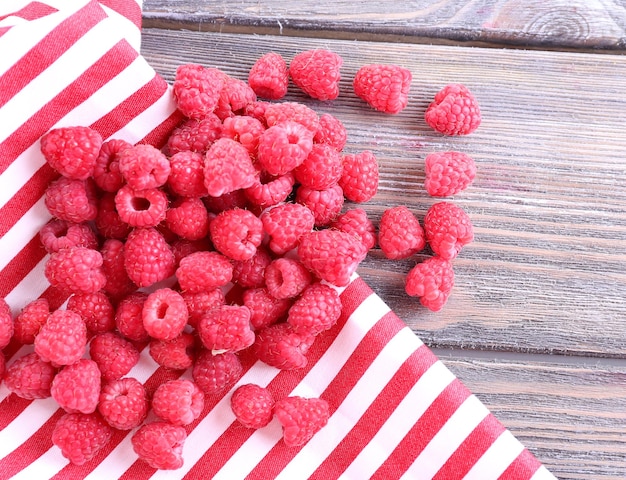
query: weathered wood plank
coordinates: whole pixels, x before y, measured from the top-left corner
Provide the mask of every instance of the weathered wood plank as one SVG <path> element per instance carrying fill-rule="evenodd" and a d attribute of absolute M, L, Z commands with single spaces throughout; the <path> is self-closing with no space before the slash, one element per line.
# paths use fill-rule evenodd
<path fill-rule="evenodd" d="M 409 2 L 391 2 L 369 1 L 356 3 L 348 0 L 324 1 L 313 0 L 285 2 L 274 0 L 269 1 L 245 0 L 237 2 L 217 1 L 145 0 L 144 5 L 144 23 L 146 27 L 175 28 L 210 31 L 296 35 L 333 38 L 390 40 L 404 42 L 497 45 L 568 49 L 599 49 L 623 51 L 626 46 L 626 8 L 622 2 L 610 0 L 475 0 L 467 2 L 452 0 L 435 2 L 424 0 Z"/>

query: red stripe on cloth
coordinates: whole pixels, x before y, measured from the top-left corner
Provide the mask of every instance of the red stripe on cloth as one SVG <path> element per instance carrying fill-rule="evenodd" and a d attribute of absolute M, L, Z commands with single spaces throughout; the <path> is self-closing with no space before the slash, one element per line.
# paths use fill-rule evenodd
<path fill-rule="evenodd" d="M 46 255 L 45 249 L 42 246 L 38 236 L 35 236 L 20 250 L 18 254 L 9 261 L 5 268 L 0 271 L 0 297 L 6 297 L 23 279 Z"/>
<path fill-rule="evenodd" d="M 30 21 L 35 20 L 41 18 L 58 11 L 57 9 L 49 5 L 39 2 L 34 1 L 19 10 L 3 16 L 0 16 L 0 21 L 8 17 L 13 16 L 19 17 Z"/>
<path fill-rule="evenodd" d="M 541 463 L 525 448 L 514 461 L 503 473 L 499 478 L 499 480 L 529 480 L 541 466 Z"/>
<path fill-rule="evenodd" d="M 0 404 L 0 431 L 5 428 L 31 404 L 32 400 L 22 398 L 11 392 Z"/>
<path fill-rule="evenodd" d="M 0 27 L 0 37 L 9 31 L 12 27 L 13 26 L 10 26 L 6 27 Z"/>
<path fill-rule="evenodd" d="M 99 3 L 108 7 L 127 18 L 140 29 L 142 22 L 142 14 L 140 5 L 134 0 L 99 0 Z"/>
<path fill-rule="evenodd" d="M 179 110 L 175 110 L 168 118 L 149 133 L 138 143 L 145 143 L 153 145 L 157 148 L 161 148 L 165 145 L 170 134 L 176 126 L 178 126 L 185 118 L 183 114 Z"/>
<path fill-rule="evenodd" d="M 49 304 L 50 311 L 53 311 L 61 307 L 66 300 L 68 299 L 68 295 L 62 292 L 53 286 L 49 286 L 40 296 L 41 298 L 45 298 Z"/>

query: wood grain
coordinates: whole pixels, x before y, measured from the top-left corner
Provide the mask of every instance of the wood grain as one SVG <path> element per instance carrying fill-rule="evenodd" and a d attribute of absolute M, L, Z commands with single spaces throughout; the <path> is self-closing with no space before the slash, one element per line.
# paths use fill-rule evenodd
<path fill-rule="evenodd" d="M 284 35 L 351 39 L 380 40 L 425 43 L 446 43 L 470 45 L 500 45 L 548 48 L 623 51 L 626 46 L 626 8 L 622 2 L 609 0 L 509 0 L 433 1 L 391 2 L 367 1 L 358 3 L 358 8 L 352 0 L 323 1 L 311 0 L 285 2 L 276 0 L 266 1 L 244 0 L 236 2 L 192 0 L 145 0 L 144 5 L 144 23 L 145 27 L 182 28 L 194 30 Z"/>

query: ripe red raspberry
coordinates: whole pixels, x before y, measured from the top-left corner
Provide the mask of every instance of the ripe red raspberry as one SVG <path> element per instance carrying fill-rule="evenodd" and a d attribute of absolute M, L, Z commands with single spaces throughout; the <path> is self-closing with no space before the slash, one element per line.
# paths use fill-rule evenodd
<path fill-rule="evenodd" d="M 170 159 L 171 171 L 167 181 L 167 185 L 174 194 L 185 197 L 202 197 L 207 195 L 207 191 L 204 183 L 204 156 L 200 153 L 188 151 L 175 153 Z"/>
<path fill-rule="evenodd" d="M 302 235 L 312 231 L 315 223 L 315 217 L 308 207 L 298 203 L 285 203 L 273 207 L 263 213 L 260 217 L 265 231 L 270 236 L 269 248 L 278 255 L 282 255 L 291 250 L 297 246 Z"/>
<path fill-rule="evenodd" d="M 94 220 L 97 216 L 98 206 L 95 184 L 90 179 L 84 180 L 69 179 L 65 177 L 60 177 L 49 185 L 45 192 L 44 203 L 51 215 L 60 219 L 73 223 L 80 223 Z"/>
<path fill-rule="evenodd" d="M 347 141 L 347 131 L 343 123 L 337 118 L 331 114 L 325 113 L 319 117 L 319 126 L 314 137 L 314 142 L 316 143 L 329 145 L 341 153 Z"/>
<path fill-rule="evenodd" d="M 292 121 L 303 125 L 312 135 L 316 134 L 319 128 L 319 117 L 316 111 L 309 107 L 301 103 L 295 102 L 279 102 L 275 103 L 270 103 L 265 110 L 265 118 L 267 126 L 269 127 L 283 123 L 287 121 Z"/>
<path fill-rule="evenodd" d="M 272 258 L 266 249 L 261 245 L 250 259 L 242 261 L 233 261 L 233 282 L 244 288 L 257 288 L 265 285 L 265 273 L 266 267 L 271 263 Z"/>
<path fill-rule="evenodd" d="M 396 114 L 402 111 L 408 105 L 408 96 L 410 89 L 412 78 L 411 72 L 407 69 L 396 65 L 374 64 L 362 66 L 357 72 L 353 81 L 353 86 L 355 94 L 366 102 L 373 108 L 379 111 L 390 114 Z"/>
<path fill-rule="evenodd" d="M 188 319 L 188 312 L 186 304 L 181 294 L 171 288 L 163 287 L 149 294 L 144 303 L 142 311 L 142 318 L 145 329 L 152 338 L 167 341 L 175 338 L 182 333 Z"/>
<path fill-rule="evenodd" d="M 148 464 L 152 468 L 164 470 L 173 470 L 181 468 L 183 464 L 182 451 L 187 435 L 185 428 L 179 426 L 171 425 L 170 423 L 157 421 L 142 426 L 135 432 L 131 438 L 133 449 L 140 459 Z"/>
<path fill-rule="evenodd" d="M 0 350 L 5 347 L 9 344 L 14 333 L 14 320 L 9 306 L 4 298 L 0 297 Z"/>
<path fill-rule="evenodd" d="M 69 460 L 73 465 L 83 465 L 92 459 L 103 447 L 109 443 L 113 433 L 111 426 L 104 422 L 100 416 L 96 414 L 72 413 L 67 413 L 58 420 L 55 425 L 52 434 L 52 443 L 60 449 L 63 456 Z"/>
<path fill-rule="evenodd" d="M 424 231 L 417 218 L 406 206 L 401 205 L 386 209 L 381 218 L 379 225 L 379 235 L 378 239 L 380 247 L 384 255 L 390 259 L 400 259 L 407 258 L 416 253 L 421 251 L 425 246 L 425 242 Z"/>
<path fill-rule="evenodd" d="M 14 331 L 13 336 L 20 344 L 29 345 L 34 343 L 35 336 L 38 334 L 41 328 L 46 322 L 50 313 L 49 301 L 45 298 L 41 298 L 30 301 L 15 317 L 14 326 Z"/>
<path fill-rule="evenodd" d="M 89 333 L 101 333 L 111 331 L 115 329 L 115 309 L 109 297 L 103 291 L 99 291 L 94 293 L 77 294 L 70 297 L 67 304 L 67 309 L 78 313 L 84 321 Z"/>
<path fill-rule="evenodd" d="M 150 188 L 142 190 L 136 190 L 125 184 L 115 195 L 115 201 L 116 209 L 122 221 L 133 227 L 153 227 L 165 220 L 168 203 L 167 195 L 162 190 L 155 188 Z"/>
<path fill-rule="evenodd" d="M 274 103 L 267 101 L 257 100 L 250 103 L 244 108 L 243 115 L 248 116 L 255 118 L 261 122 L 265 128 L 267 126 L 267 122 L 265 116 L 266 109 Z"/>
<path fill-rule="evenodd" d="M 196 384 L 192 381 L 184 379 L 177 379 L 168 381 L 159 385 L 153 395 L 151 405 L 154 412 L 158 417 L 175 425 L 181 426 L 190 424 L 199 416 L 204 407 L 204 394 Z"/>
<path fill-rule="evenodd" d="M 138 349 L 130 342 L 118 334 L 113 332 L 106 332 L 95 335 L 91 340 L 89 344 L 89 350 L 90 358 L 96 362 L 101 373 L 102 377 L 105 381 L 116 380 L 128 374 L 130 371 L 139 361 L 140 354 Z"/>
<path fill-rule="evenodd" d="M 246 260 L 250 258 L 255 254 L 263 239 L 263 225 L 260 219 L 250 211 L 242 209 L 232 209 L 221 212 L 210 222 L 210 234 L 213 244 L 217 250 L 227 257 L 233 260 L 240 261 Z"/>
<path fill-rule="evenodd" d="M 271 127 L 264 131 L 259 138 L 258 153 L 258 161 L 262 168 L 271 175 L 275 176 L 284 174 L 291 171 L 300 165 L 306 158 L 312 149 L 313 145 L 313 134 L 305 127 L 301 124 L 294 121 L 287 120 Z"/>
<path fill-rule="evenodd" d="M 272 176 L 262 171 L 256 183 L 244 190 L 245 195 L 251 204 L 255 206 L 263 209 L 280 203 L 286 201 L 289 196 L 292 192 L 295 184 L 295 178 L 292 172 L 287 172 L 286 174 L 278 176 Z"/>
<path fill-rule="evenodd" d="M 231 352 L 227 352 L 220 354 L 213 354 L 210 350 L 203 349 L 195 360 L 192 370 L 192 375 L 193 379 L 202 391 L 207 395 L 220 394 L 233 385 L 243 375 L 243 368 L 237 355 Z"/>
<path fill-rule="evenodd" d="M 337 321 L 341 315 L 342 305 L 339 295 L 336 290 L 325 284 L 317 282 L 306 287 L 300 296 L 289 309 L 287 321 L 293 328 L 296 333 L 303 333 L 312 335 L 316 335 L 331 328 Z"/>
<path fill-rule="evenodd" d="M 200 320 L 198 324 L 198 332 L 201 340 L 204 346 L 213 353 L 236 352 L 247 348 L 254 343 L 255 336 L 250 324 L 250 311 L 247 307 L 238 305 L 221 305 L 207 312 Z"/>
<path fill-rule="evenodd" d="M 454 195 L 466 189 L 473 181 L 476 175 L 476 166 L 474 160 L 469 156 L 460 152 L 449 151 L 441 153 L 432 153 L 428 155 L 425 160 L 425 187 L 430 196 L 444 197 Z"/>
<path fill-rule="evenodd" d="M 106 278 L 102 270 L 103 259 L 99 251 L 84 247 L 77 246 L 61 250 L 51 255 L 46 263 L 44 273 L 51 285 L 68 294 L 75 293 L 92 293 L 100 290 L 106 285 Z"/>
<path fill-rule="evenodd" d="M 62 408 L 69 413 L 76 413 L 78 412 L 88 414 L 95 412 L 98 404 L 101 387 L 101 374 L 96 362 L 90 359 L 82 358 L 75 363 L 66 366 L 56 374 L 52 382 L 51 389 L 51 395 L 58 404 Z"/>
<path fill-rule="evenodd" d="M 341 155 L 336 149 L 329 145 L 321 143 L 315 143 L 311 151 L 301 165 L 294 169 L 295 178 L 303 186 L 318 190 L 323 190 L 329 188 L 338 182 L 342 175 L 343 168 Z"/>
<path fill-rule="evenodd" d="M 225 210 L 237 208 L 246 209 L 249 205 L 249 203 L 244 192 L 244 189 L 239 189 L 221 195 L 217 197 L 207 196 L 203 198 L 203 200 L 207 209 L 210 213 L 217 214 Z"/>
<path fill-rule="evenodd" d="M 205 157 L 204 172 L 204 183 L 209 195 L 216 197 L 241 189 L 249 187 L 256 182 L 257 172 L 253 164 L 247 149 L 240 143 L 229 138 L 220 138 L 213 143 L 207 152 Z"/>
<path fill-rule="evenodd" d="M 281 399 L 276 402 L 274 408 L 274 412 L 283 429 L 283 440 L 286 445 L 290 447 L 300 446 L 307 442 L 319 431 L 327 424 L 330 415 L 328 401 L 318 398 L 306 398 L 298 396 L 289 396 Z"/>
<path fill-rule="evenodd" d="M 217 287 L 221 287 L 230 282 L 232 278 L 233 266 L 229 259 L 218 252 L 203 251 L 191 254 L 181 260 L 178 268 L 176 271 L 176 276 L 182 292 L 195 293 L 211 290 Z"/>
<path fill-rule="evenodd" d="M 251 313 L 250 320 L 251 326 L 257 331 L 272 324 L 276 323 L 284 317 L 292 303 L 292 299 L 288 298 L 278 299 L 271 295 L 267 289 L 263 287 L 247 289 L 242 296 L 242 302 L 244 306 L 248 307 Z"/>
<path fill-rule="evenodd" d="M 360 208 L 352 208 L 340 215 L 331 223 L 330 227 L 356 236 L 360 239 L 367 251 L 375 247 L 377 243 L 377 234 L 375 225 L 368 216 L 366 211 Z"/>
<path fill-rule="evenodd" d="M 294 259 L 285 257 L 274 259 L 268 266 L 265 271 L 265 281 L 268 292 L 274 297 L 279 299 L 288 298 L 295 298 L 310 284 L 312 280 L 310 272 L 298 261 Z"/>
<path fill-rule="evenodd" d="M 50 391 L 53 379 L 57 372 L 56 368 L 33 352 L 18 358 L 11 364 L 6 369 L 4 380 L 5 384 L 9 391 L 15 393 L 18 397 L 30 400 L 37 399 L 47 398 L 51 396 Z"/>
<path fill-rule="evenodd" d="M 291 325 L 287 323 L 275 323 L 259 330 L 253 348 L 254 353 L 258 359 L 269 365 L 282 370 L 293 370 L 305 367 L 308 361 L 306 355 L 314 341 L 315 337 L 311 335 L 300 333 L 296 333 Z"/>
<path fill-rule="evenodd" d="M 79 314 L 68 310 L 56 310 L 50 314 L 46 322 L 36 336 L 34 342 L 34 350 L 44 361 L 48 361 L 57 366 L 73 364 L 81 358 L 86 351 L 87 337 L 87 330 L 84 322 Z"/>
<path fill-rule="evenodd" d="M 175 258 L 171 249 L 162 234 L 153 227 L 136 228 L 129 234 L 124 247 L 124 265 L 129 278 L 139 287 L 148 287 L 171 276 L 175 270 Z"/>
<path fill-rule="evenodd" d="M 296 193 L 295 201 L 307 207 L 313 213 L 314 219 L 314 226 L 319 227 L 328 226 L 340 213 L 343 207 L 345 199 L 343 189 L 337 184 L 323 190 L 317 190 L 302 186 L 299 187 Z"/>
<path fill-rule="evenodd" d="M 149 345 L 149 353 L 155 362 L 163 367 L 175 370 L 185 370 L 193 365 L 195 342 L 195 337 L 190 333 L 184 332 L 173 339 L 168 341 L 158 340 L 151 341 Z"/>
<path fill-rule="evenodd" d="M 138 144 L 120 152 L 118 156 L 119 170 L 129 187 L 135 190 L 144 190 L 163 186 L 167 180 L 171 170 L 170 162 L 164 154 L 152 145 L 144 144 Z"/>
<path fill-rule="evenodd" d="M 259 97 L 271 100 L 278 100 L 282 98 L 286 95 L 288 89 L 289 75 L 286 63 L 284 59 L 280 54 L 274 52 L 270 52 L 258 58 L 248 73 L 248 83 L 252 89 Z"/>
<path fill-rule="evenodd" d="M 228 117 L 243 114 L 247 106 L 251 103 L 257 100 L 256 94 L 247 83 L 239 79 L 225 75 L 224 86 L 220 93 L 217 106 L 214 112 L 222 121 Z"/>
<path fill-rule="evenodd" d="M 446 303 L 454 284 L 454 273 L 452 265 L 448 260 L 438 257 L 431 257 L 416 265 L 410 270 L 405 280 L 405 290 L 408 295 L 419 297 L 421 304 L 432 311 L 439 311 Z"/>
<path fill-rule="evenodd" d="M 118 380 L 114 380 L 104 384 L 101 390 L 97 409 L 107 423 L 118 430 L 130 430 L 140 425 L 146 418 L 149 406 L 148 396 L 145 387 L 136 379 L 132 377 L 126 377 Z"/>
<path fill-rule="evenodd" d="M 116 309 L 115 321 L 119 333 L 129 340 L 136 342 L 142 342 L 149 339 L 149 335 L 144 326 L 142 314 L 143 306 L 148 295 L 147 293 L 139 291 L 128 295 L 120 301 Z"/>
<path fill-rule="evenodd" d="M 466 135 L 471 133 L 477 129 L 481 122 L 481 115 L 479 106 L 476 99 L 466 86 L 459 84 L 451 84 L 446 86 L 435 95 L 434 99 L 425 112 L 425 119 L 429 126 L 438 132 L 447 135 Z"/>
<path fill-rule="evenodd" d="M 53 253 L 64 248 L 69 248 L 75 246 L 81 246 L 94 249 L 98 247 L 98 240 L 94 231 L 88 223 L 83 223 L 77 224 L 54 218 L 41 228 L 39 235 L 42 244 L 48 253 Z"/>
<path fill-rule="evenodd" d="M 375 156 L 369 149 L 356 154 L 347 154 L 343 156 L 343 169 L 339 184 L 342 188 L 346 198 L 354 202 L 362 203 L 371 200 L 377 192 L 379 180 L 379 173 L 378 164 Z"/>
<path fill-rule="evenodd" d="M 225 74 L 214 68 L 206 68 L 201 65 L 195 64 L 184 64 L 177 68 L 173 85 L 173 93 L 178 108 L 186 117 L 201 119 L 213 112 L 217 105 L 218 100 L 225 81 Z"/>
<path fill-rule="evenodd" d="M 120 189 L 125 181 L 119 169 L 119 161 L 118 156 L 120 152 L 133 146 L 128 142 L 121 139 L 112 139 L 104 142 L 102 145 L 94 166 L 93 177 L 96 184 L 100 189 L 106 192 L 115 192 Z"/>
<path fill-rule="evenodd" d="M 350 278 L 366 255 L 367 251 L 358 238 L 350 234 L 336 230 L 327 229 L 312 232 L 303 236 L 298 247 L 298 253 L 301 263 L 321 279 L 336 286 L 345 286 L 350 282 Z"/>
<path fill-rule="evenodd" d="M 339 92 L 340 70 L 344 60 L 334 52 L 324 49 L 314 49 L 305 51 L 295 55 L 290 63 L 289 69 L 289 73 L 293 82 L 308 95 L 313 98 L 324 101 L 337 99 Z"/>
<path fill-rule="evenodd" d="M 432 205 L 428 210 L 424 218 L 424 229 L 426 240 L 434 253 L 444 259 L 451 260 L 456 257 L 464 246 L 472 242 L 474 238 L 473 227 L 471 220 L 467 214 L 461 207 L 449 202 L 439 202 Z"/>
<path fill-rule="evenodd" d="M 128 223 L 124 222 L 117 211 L 115 203 L 115 194 L 110 192 L 104 192 L 98 201 L 98 211 L 95 220 L 96 229 L 101 236 L 107 239 L 112 238 L 124 240 L 128 235 L 132 229 Z"/>
<path fill-rule="evenodd" d="M 230 403 L 232 411 L 238 421 L 247 428 L 258 429 L 267 425 L 273 417 L 273 412 L 274 400 L 271 394 L 267 389 L 255 384 L 245 384 L 238 387 L 232 394 Z"/>
<path fill-rule="evenodd" d="M 50 166 L 64 176 L 71 179 L 84 180 L 91 176 L 103 141 L 101 135 L 96 131 L 86 126 L 71 126 L 53 129 L 43 135 L 40 142 L 41 152 Z"/>
<path fill-rule="evenodd" d="M 191 118 L 187 119 L 184 123 L 175 129 L 173 131 L 168 138 L 165 149 L 168 155 L 173 156 L 182 152 L 190 152 L 202 154 L 206 153 L 211 144 L 221 136 L 222 128 L 222 122 L 214 113 L 210 113 L 199 119 Z"/>
<path fill-rule="evenodd" d="M 195 293 L 189 292 L 181 292 L 188 309 L 189 315 L 188 323 L 191 327 L 196 328 L 199 321 L 208 311 L 215 307 L 226 303 L 224 294 L 220 288 L 214 288 L 212 289 Z"/>
<path fill-rule="evenodd" d="M 121 240 L 113 239 L 106 239 L 100 251 L 103 259 L 102 269 L 106 279 L 106 283 L 103 290 L 112 300 L 117 300 L 134 291 L 136 287 L 133 282 L 129 278 L 125 268 L 124 251 L 124 244 Z"/>
<path fill-rule="evenodd" d="M 183 239 L 192 240 L 198 240 L 203 238 L 209 233 L 209 217 L 204 203 L 198 198 L 188 197 L 190 198 L 180 198 L 175 200 L 167 211 L 165 217 L 166 221 L 165 224 L 168 229 Z"/>
<path fill-rule="evenodd" d="M 250 116 L 237 116 L 224 119 L 222 131 L 222 137 L 230 138 L 242 144 L 253 158 L 256 157 L 259 138 L 262 133 L 266 128 L 260 120 Z"/>

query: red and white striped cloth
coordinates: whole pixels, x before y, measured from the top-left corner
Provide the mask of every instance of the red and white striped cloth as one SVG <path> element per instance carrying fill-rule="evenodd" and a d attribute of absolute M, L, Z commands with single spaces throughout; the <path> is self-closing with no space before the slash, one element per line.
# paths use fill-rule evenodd
<path fill-rule="evenodd" d="M 302 448 L 285 447 L 277 421 L 256 432 L 237 425 L 229 409 L 229 398 L 207 398 L 203 415 L 189 427 L 184 450 L 185 465 L 177 471 L 156 471 L 137 459 L 130 445 L 130 433 L 119 431 L 97 457 L 83 466 L 72 466 L 50 442 L 54 423 L 63 413 L 52 399 L 30 401 L 19 398 L 0 385 L 0 479 L 145 479 L 149 478 L 224 479 L 378 478 L 447 479 L 555 479 L 546 469 L 431 352 L 357 275 L 341 293 L 345 311 L 335 327 L 313 344 L 306 369 L 284 372 L 243 356 L 245 374 L 239 383 L 253 382 L 267 387 L 279 398 L 286 395 L 320 396 L 330 402 L 331 416 L 328 425 Z M 55 175 L 39 153 L 39 138 L 51 128 L 66 125 L 89 125 L 108 137 L 159 144 L 181 118 L 172 101 L 171 90 L 139 54 L 141 14 L 141 0 L 48 0 L 42 1 L 14 0 L 0 4 L 0 292 L 16 314 L 27 302 L 42 295 L 57 309 L 66 301 L 47 283 L 42 270 L 47 257 L 39 244 L 38 231 L 50 217 L 41 198 L 46 185 Z M 157 366 L 145 351 L 131 375 L 151 386 L 176 375 Z M 3 351 L 9 364 L 30 349 L 11 344 Z"/>

